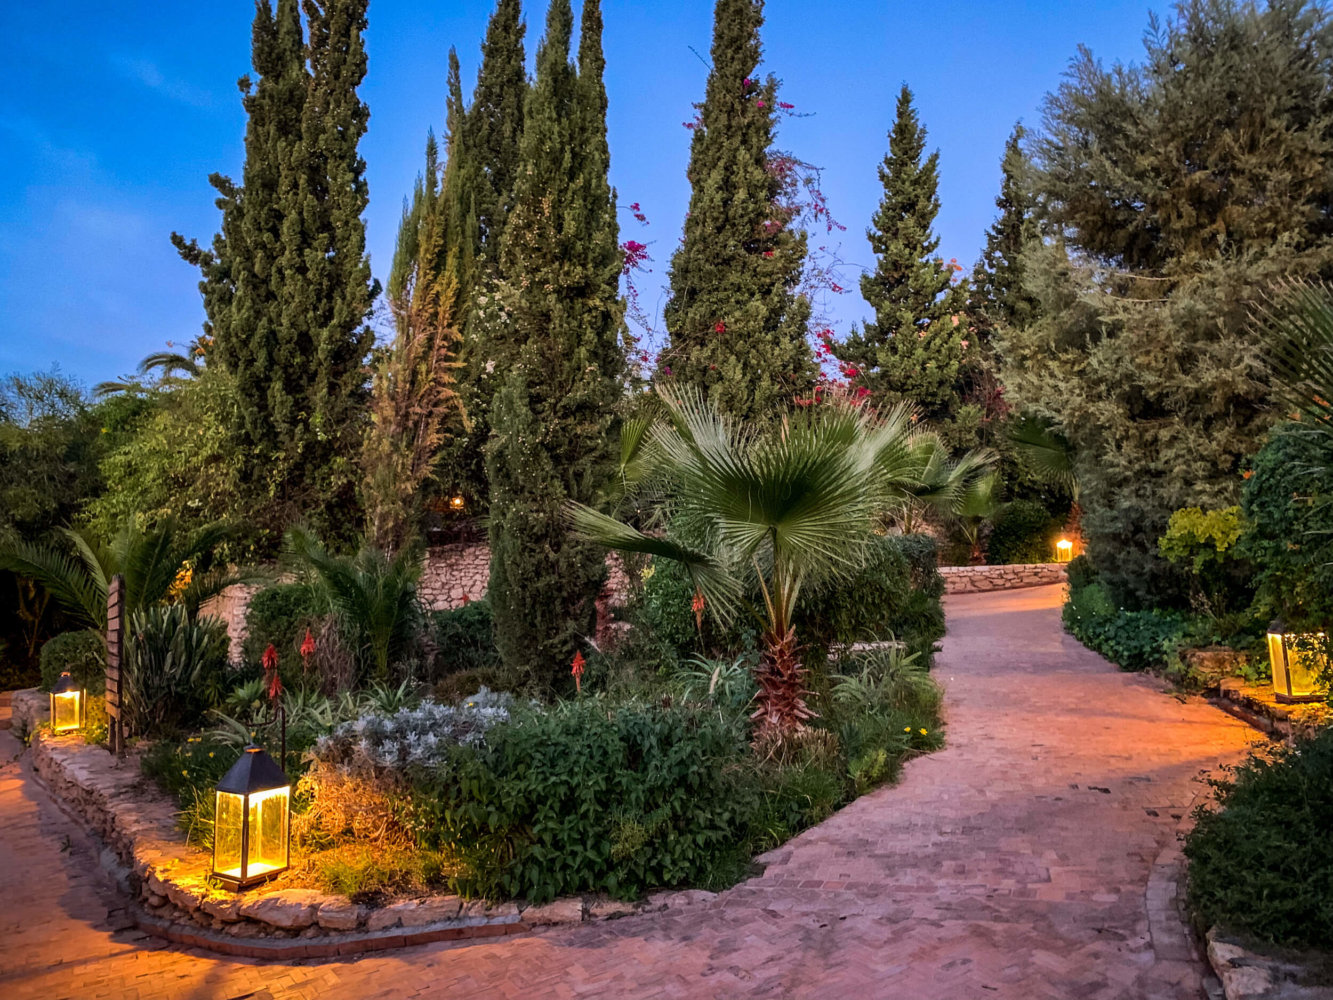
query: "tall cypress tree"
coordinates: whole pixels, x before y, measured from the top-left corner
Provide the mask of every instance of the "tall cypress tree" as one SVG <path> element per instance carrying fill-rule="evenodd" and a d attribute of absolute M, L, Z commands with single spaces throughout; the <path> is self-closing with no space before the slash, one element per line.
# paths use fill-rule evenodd
<path fill-rule="evenodd" d="M 253 59 L 259 82 L 242 81 L 247 116 L 246 161 L 241 186 L 214 177 L 223 214 L 221 233 L 208 252 L 174 234 L 173 239 L 185 259 L 201 266 L 210 371 L 234 381 L 236 410 L 228 416 L 228 436 L 240 455 L 239 474 L 249 507 L 229 513 L 273 535 L 299 515 L 325 528 L 347 525 L 346 507 L 354 502 L 352 457 L 360 433 L 366 395 L 364 361 L 373 338 L 365 322 L 377 290 L 371 279 L 361 218 L 368 196 L 358 145 L 369 113 L 355 93 L 367 68 L 363 43 L 366 0 L 302 0 L 310 39 L 304 42 L 297 0 L 278 0 L 276 13 L 266 0 L 259 0 L 254 26 Z"/>
<path fill-rule="evenodd" d="M 719 409 L 743 419 L 764 419 L 794 397 L 808 393 L 816 372 L 806 334 L 810 303 L 797 292 L 806 253 L 806 234 L 790 228 L 791 210 L 780 204 L 782 180 L 769 163 L 775 127 L 777 80 L 771 75 L 762 81 L 755 76 L 761 57 L 762 0 L 717 0 L 710 72 L 693 139 L 688 174 L 693 189 L 682 243 L 673 256 L 670 271 L 671 297 L 663 313 L 670 340 L 663 363 L 675 377 L 704 391 Z"/>
<path fill-rule="evenodd" d="M 595 502 L 613 474 L 614 415 L 626 371 L 622 346 L 623 305 L 618 292 L 620 264 L 614 193 L 608 183 L 599 1 L 584 0 L 579 71 L 568 61 L 573 21 L 569 0 L 552 0 L 523 131 L 522 162 L 500 253 L 501 280 L 495 292 L 507 316 L 505 348 L 513 360 L 495 397 L 486 463 L 490 489 L 491 600 L 498 648 L 508 670 L 544 688 L 568 681 L 569 661 L 595 626 L 595 600 L 604 576 L 604 553 L 570 536 L 561 510 L 566 499 Z"/>
<path fill-rule="evenodd" d="M 1031 195 L 1024 178 L 1028 165 L 1021 146 L 1027 131 L 1018 123 L 1007 141 L 1003 157 L 1000 191 L 995 200 L 999 215 L 986 232 L 984 250 L 974 269 L 968 296 L 968 310 L 971 327 L 981 345 L 988 345 L 995 330 L 1001 326 L 1025 326 L 1036 317 L 1037 300 L 1025 286 L 1022 253 L 1025 244 L 1037 235 Z"/>
<path fill-rule="evenodd" d="M 525 101 L 528 89 L 523 41 L 526 28 L 521 20 L 521 0 L 500 0 L 490 20 L 482 46 L 482 58 L 472 102 L 466 118 L 466 143 L 471 158 L 478 168 L 473 195 L 480 245 L 491 249 L 493 257 L 498 252 L 505 220 L 513 203 L 514 187 L 520 161 Z"/>
<path fill-rule="evenodd" d="M 895 121 L 889 135 L 889 149 L 878 171 L 884 192 L 867 237 L 876 256 L 876 270 L 861 277 L 861 291 L 876 316 L 837 347 L 835 353 L 852 379 L 870 389 L 874 403 L 887 406 L 905 399 L 918 405 L 929 419 L 945 418 L 955 408 L 965 329 L 959 318 L 966 291 L 952 284 L 953 268 L 935 255 L 940 244 L 932 229 L 938 210 L 938 150 L 925 156 L 927 134 L 914 108 L 912 91 L 904 84 L 898 97 Z"/>

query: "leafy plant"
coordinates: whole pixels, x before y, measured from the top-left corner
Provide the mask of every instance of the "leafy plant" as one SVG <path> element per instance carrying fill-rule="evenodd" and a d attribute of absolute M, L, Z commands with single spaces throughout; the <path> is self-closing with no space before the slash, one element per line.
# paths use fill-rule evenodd
<path fill-rule="evenodd" d="M 1250 585 L 1251 567 L 1236 558 L 1235 548 L 1246 527 L 1239 505 L 1225 508 L 1205 511 L 1198 507 L 1181 508 L 1171 515 L 1166 532 L 1159 540 L 1159 552 L 1167 560 L 1185 569 L 1191 575 L 1191 598 L 1196 609 L 1210 615 L 1219 615 L 1237 606 L 1244 607 L 1253 596 Z"/>
<path fill-rule="evenodd" d="M 1323 946 L 1333 939 L 1333 842 L 1327 834 L 1333 823 L 1333 727 L 1289 747 L 1278 744 L 1253 755 L 1223 779 L 1212 782 L 1216 801 L 1196 809 L 1194 827 L 1185 840 L 1185 854 L 1189 860 L 1188 899 L 1205 924 L 1220 924 L 1282 945 Z"/>
<path fill-rule="evenodd" d="M 192 620 L 183 605 L 157 606 L 141 609 L 130 616 L 122 673 L 122 704 L 131 732 L 150 734 L 196 724 L 207 710 L 222 699 L 224 688 L 223 678 L 227 667 L 228 636 L 224 624 L 212 618 Z"/>
<path fill-rule="evenodd" d="M 437 676 L 467 670 L 493 668 L 499 666 L 499 656 L 493 636 L 493 615 L 489 601 L 479 599 L 454 610 L 434 612 L 432 616 L 436 649 L 435 666 Z"/>
<path fill-rule="evenodd" d="M 104 641 L 98 634 L 89 630 L 60 633 L 45 642 L 40 653 L 42 691 L 50 691 L 63 671 L 69 671 L 73 680 L 91 695 L 101 694 L 105 686 L 106 657 Z"/>
<path fill-rule="evenodd" d="M 757 690 L 753 677 L 753 655 L 741 655 L 729 660 L 694 657 L 674 673 L 673 678 L 678 687 L 681 700 L 686 703 L 713 705 L 731 713 L 741 713 L 752 703 Z"/>
<path fill-rule="evenodd" d="M 1007 502 L 994 518 L 986 547 L 987 561 L 993 565 L 1049 562 L 1053 552 L 1052 544 L 1061 526 L 1061 518 L 1052 515 L 1046 507 L 1032 500 L 1019 499 Z"/>

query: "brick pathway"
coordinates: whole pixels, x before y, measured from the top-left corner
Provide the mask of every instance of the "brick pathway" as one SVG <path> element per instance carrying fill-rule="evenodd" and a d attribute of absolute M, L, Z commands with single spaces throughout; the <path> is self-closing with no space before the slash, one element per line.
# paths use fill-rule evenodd
<path fill-rule="evenodd" d="M 729 891 L 707 907 L 631 918 L 490 943 L 427 946 L 330 964 L 266 965 L 171 949 L 128 929 L 115 901 L 87 872 L 96 867 L 89 847 L 17 762 L 0 767 L 0 996 L 10 1000 L 77 998 L 252 998 L 547 997 L 660 998 L 803 997 L 904 1000 L 1201 998 L 1200 967 L 1175 912 L 1176 826 L 1197 792 L 1200 772 L 1237 758 L 1254 736 L 1247 727 L 1199 700 L 1177 701 L 1149 679 L 1120 673 L 1060 632 L 1057 587 L 949 598 L 949 632 L 937 672 L 948 688 L 948 749 L 910 765 L 901 785 L 867 796 L 776 852 L 765 876 Z M 9 732 L 0 732 L 0 761 L 9 761 L 19 747 Z"/>

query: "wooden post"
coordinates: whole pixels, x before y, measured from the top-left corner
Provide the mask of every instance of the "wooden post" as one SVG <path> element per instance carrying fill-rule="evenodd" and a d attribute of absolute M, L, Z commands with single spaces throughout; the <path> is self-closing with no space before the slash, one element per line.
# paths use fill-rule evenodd
<path fill-rule="evenodd" d="M 123 576 L 117 574 L 111 579 L 108 590 L 106 650 L 107 654 L 106 663 L 105 701 L 108 717 L 109 743 L 111 751 L 118 756 L 123 755 L 125 748 L 125 737 L 122 712 L 121 670 L 124 634 L 124 596 L 125 584 Z"/>

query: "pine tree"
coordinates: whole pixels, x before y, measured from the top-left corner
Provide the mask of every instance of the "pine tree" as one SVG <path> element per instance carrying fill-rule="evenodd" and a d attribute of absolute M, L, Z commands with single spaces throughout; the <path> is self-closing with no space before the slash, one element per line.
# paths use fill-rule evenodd
<path fill-rule="evenodd" d="M 745 420 L 764 420 L 795 397 L 809 394 L 816 372 L 805 332 L 811 305 L 797 290 L 806 254 L 806 234 L 790 227 L 792 209 L 781 205 L 782 180 L 770 162 L 776 120 L 778 80 L 771 75 L 762 81 L 755 76 L 761 57 L 762 0 L 717 0 L 711 69 L 693 137 L 688 175 L 693 189 L 682 243 L 673 256 L 670 271 L 671 297 L 663 312 L 669 338 L 662 371 L 703 390 L 720 410 Z"/>
<path fill-rule="evenodd" d="M 1018 123 L 1007 141 L 1003 158 L 1000 192 L 995 200 L 999 215 L 986 232 L 984 248 L 973 272 L 968 298 L 968 314 L 972 330 L 982 348 L 989 345 L 994 332 L 999 326 L 1022 327 L 1036 319 L 1037 300 L 1025 286 L 1022 252 L 1026 243 L 1036 238 L 1036 225 L 1032 200 L 1025 176 L 1030 168 L 1021 147 L 1027 131 Z"/>
<path fill-rule="evenodd" d="M 603 551 L 570 535 L 562 512 L 566 499 L 595 503 L 612 476 L 615 409 L 622 392 L 625 364 L 620 340 L 624 310 L 618 292 L 620 263 L 614 193 L 608 182 L 599 1 L 584 0 L 578 72 L 568 60 L 573 21 L 569 0 L 552 0 L 523 131 L 522 162 L 500 253 L 501 280 L 494 292 L 506 317 L 503 348 L 512 359 L 495 399 L 486 465 L 490 489 L 491 574 L 489 587 L 497 644 L 504 664 L 515 676 L 547 689 L 567 681 L 570 659 L 595 627 L 595 600 L 605 573 Z"/>
<path fill-rule="evenodd" d="M 876 405 L 884 406 L 906 400 L 918 405 L 929 420 L 946 419 L 958 406 L 958 383 L 966 329 L 958 317 L 964 303 L 964 289 L 952 283 L 954 268 L 935 255 L 940 244 L 932 229 L 938 210 L 938 150 L 925 156 L 927 133 L 914 108 L 912 91 L 904 84 L 898 98 L 895 121 L 889 135 L 889 149 L 878 171 L 884 192 L 867 237 L 876 256 L 876 270 L 861 277 L 861 291 L 876 316 L 834 349 L 848 377 L 869 389 Z"/>

